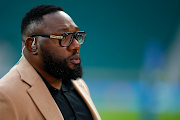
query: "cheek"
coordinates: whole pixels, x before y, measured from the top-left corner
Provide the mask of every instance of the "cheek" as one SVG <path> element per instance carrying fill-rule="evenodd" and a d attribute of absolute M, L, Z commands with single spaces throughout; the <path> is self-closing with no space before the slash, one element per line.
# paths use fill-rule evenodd
<path fill-rule="evenodd" d="M 72 56 L 72 52 L 69 51 L 67 47 L 63 47 L 59 45 L 59 40 L 54 40 L 50 42 L 52 43 L 47 45 L 47 49 L 56 56 L 61 56 L 63 60 L 64 59 L 67 59 L 71 57 Z"/>
<path fill-rule="evenodd" d="M 73 54 L 69 52 L 66 48 L 67 47 L 59 47 L 56 49 L 54 49 L 54 54 L 60 56 L 64 59 L 70 60 L 69 59 L 72 55 Z"/>

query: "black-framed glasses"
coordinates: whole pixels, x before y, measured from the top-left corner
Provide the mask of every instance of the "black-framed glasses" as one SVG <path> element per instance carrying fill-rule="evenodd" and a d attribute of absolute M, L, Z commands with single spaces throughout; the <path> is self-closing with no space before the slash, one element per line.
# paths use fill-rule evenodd
<path fill-rule="evenodd" d="M 76 33 L 70 32 L 65 32 L 60 35 L 61 36 L 51 35 L 38 34 L 34 34 L 28 37 L 32 37 L 39 36 L 55 39 L 58 39 L 59 40 L 59 44 L 63 47 L 65 47 L 71 45 L 72 42 L 74 38 L 77 40 L 80 45 L 82 45 L 84 42 L 86 35 L 84 31 L 77 31 Z"/>

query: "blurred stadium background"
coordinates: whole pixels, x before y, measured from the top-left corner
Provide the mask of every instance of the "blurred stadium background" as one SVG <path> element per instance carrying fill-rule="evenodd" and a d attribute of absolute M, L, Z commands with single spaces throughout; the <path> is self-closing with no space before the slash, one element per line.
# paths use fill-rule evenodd
<path fill-rule="evenodd" d="M 82 63 L 84 68 L 84 79 L 88 85 L 91 93 L 92 98 L 103 120 L 176 120 L 180 119 L 180 36 L 180 0 L 151 0 L 147 1 L 143 0 L 65 0 L 33 0 L 29 1 L 21 0 L 0 0 L 0 73 L 0 78 L 18 61 L 21 56 L 21 45 L 20 28 L 21 20 L 24 16 L 26 12 L 36 5 L 45 4 L 52 4 L 60 6 L 70 15 L 78 26 L 87 33 L 87 37 L 85 43 L 81 48 Z"/>

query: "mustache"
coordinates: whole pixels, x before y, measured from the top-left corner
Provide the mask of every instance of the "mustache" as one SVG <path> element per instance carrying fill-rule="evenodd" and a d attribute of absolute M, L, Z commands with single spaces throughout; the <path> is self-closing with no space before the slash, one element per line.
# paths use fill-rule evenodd
<path fill-rule="evenodd" d="M 66 58 L 66 60 L 81 59 L 79 52 L 80 51 L 75 50 L 72 55 Z"/>

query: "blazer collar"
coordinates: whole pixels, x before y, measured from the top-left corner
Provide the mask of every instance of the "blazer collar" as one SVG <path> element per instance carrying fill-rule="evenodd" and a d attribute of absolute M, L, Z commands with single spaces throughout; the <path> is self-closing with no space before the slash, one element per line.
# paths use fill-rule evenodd
<path fill-rule="evenodd" d="M 18 72 L 19 71 L 22 81 L 23 81 L 28 84 L 29 84 L 30 88 L 27 91 L 27 92 L 34 102 L 43 115 L 47 120 L 64 120 L 64 119 L 59 109 L 51 95 L 45 84 L 42 79 L 38 74 L 36 71 L 26 59 L 25 57 L 21 57 L 21 59 L 17 67 Z"/>

